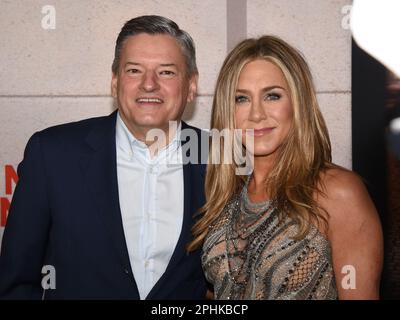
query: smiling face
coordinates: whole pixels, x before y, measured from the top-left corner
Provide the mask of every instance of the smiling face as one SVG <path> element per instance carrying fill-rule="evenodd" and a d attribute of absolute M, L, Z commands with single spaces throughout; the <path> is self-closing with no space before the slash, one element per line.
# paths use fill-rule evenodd
<path fill-rule="evenodd" d="M 238 81 L 235 97 L 235 128 L 242 129 L 243 141 L 245 142 L 248 135 L 254 136 L 254 150 L 250 150 L 256 157 L 273 155 L 287 137 L 290 130 L 293 118 L 293 110 L 290 97 L 289 88 L 282 72 L 274 63 L 265 60 L 260 59 L 249 62 L 245 65 L 241 71 Z M 254 129 L 253 133 L 244 131 L 246 129 Z"/>
<path fill-rule="evenodd" d="M 188 76 L 185 59 L 180 46 L 174 38 L 168 35 L 160 34 L 153 35 L 142 33 L 128 38 L 124 44 L 121 54 L 118 74 L 113 74 L 112 81 L 112 94 L 118 101 L 119 111 L 122 119 L 127 127 L 136 138 L 144 141 L 148 131 L 157 127 L 167 133 L 169 121 L 180 120 L 186 104 L 194 99 L 197 87 L 197 75 Z"/>

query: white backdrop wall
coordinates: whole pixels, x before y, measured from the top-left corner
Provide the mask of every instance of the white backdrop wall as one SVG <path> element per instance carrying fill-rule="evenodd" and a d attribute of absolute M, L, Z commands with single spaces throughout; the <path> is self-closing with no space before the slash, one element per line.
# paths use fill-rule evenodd
<path fill-rule="evenodd" d="M 0 0 L 0 113 L 0 209 L 1 214 L 0 235 L 1 240 L 8 208 L 15 186 L 13 172 L 22 158 L 26 142 L 33 133 L 49 126 L 95 116 L 107 115 L 114 110 L 113 101 L 110 97 L 111 66 L 116 38 L 124 22 L 136 16 L 147 14 L 159 14 L 171 18 L 192 35 L 196 43 L 199 72 L 200 76 L 198 97 L 195 103 L 187 107 L 184 118 L 189 124 L 208 129 L 209 124 L 213 90 L 218 71 L 228 51 L 241 39 L 266 34 L 278 35 L 301 50 L 310 64 L 314 77 L 321 108 L 326 119 L 332 142 L 334 162 L 351 169 L 351 35 L 348 26 L 351 0 L 171 0 L 167 1 L 155 0 L 142 1 L 136 0 Z"/>

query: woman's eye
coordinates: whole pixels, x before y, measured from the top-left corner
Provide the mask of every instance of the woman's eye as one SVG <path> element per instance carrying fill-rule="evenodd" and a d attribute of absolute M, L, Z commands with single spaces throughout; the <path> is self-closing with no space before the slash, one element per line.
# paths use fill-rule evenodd
<path fill-rule="evenodd" d="M 265 98 L 267 100 L 272 101 L 279 100 L 281 97 L 281 95 L 276 93 L 268 93 Z"/>
<path fill-rule="evenodd" d="M 236 96 L 235 98 L 235 102 L 238 103 L 243 103 L 248 101 L 248 98 L 245 96 L 239 95 L 241 96 Z"/>

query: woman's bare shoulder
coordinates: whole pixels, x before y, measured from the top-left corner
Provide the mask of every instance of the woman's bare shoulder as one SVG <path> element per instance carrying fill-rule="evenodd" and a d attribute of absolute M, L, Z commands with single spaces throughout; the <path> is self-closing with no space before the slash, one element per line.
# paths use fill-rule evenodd
<path fill-rule="evenodd" d="M 326 202 L 343 202 L 354 201 L 362 199 L 369 198 L 369 195 L 366 189 L 365 185 L 360 176 L 353 172 L 347 169 L 337 166 L 328 169 L 321 173 L 320 178 L 320 188 L 324 195 L 321 199 Z"/>
<path fill-rule="evenodd" d="M 323 174 L 322 172 L 320 181 L 321 185 L 322 195 L 318 196 L 317 203 L 328 212 L 330 229 L 337 227 L 343 228 L 343 222 L 347 225 L 351 225 L 357 228 L 366 221 L 371 219 L 375 220 L 377 216 L 377 212 L 364 183 L 359 175 L 347 169 L 339 167 L 328 168 Z"/>

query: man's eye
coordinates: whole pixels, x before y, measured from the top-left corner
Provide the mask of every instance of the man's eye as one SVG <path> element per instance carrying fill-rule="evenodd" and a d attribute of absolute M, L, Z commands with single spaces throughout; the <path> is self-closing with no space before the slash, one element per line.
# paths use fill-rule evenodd
<path fill-rule="evenodd" d="M 238 103 L 243 103 L 248 101 L 248 98 L 246 96 L 240 95 L 235 97 L 235 102 Z"/>
<path fill-rule="evenodd" d="M 170 70 L 164 70 L 160 72 L 161 75 L 165 75 L 170 76 L 175 75 L 175 72 L 174 72 Z"/>
<path fill-rule="evenodd" d="M 127 73 L 137 73 L 141 72 L 137 69 L 131 68 L 133 69 L 129 69 L 128 68 Z"/>
<path fill-rule="evenodd" d="M 272 101 L 279 100 L 281 97 L 281 95 L 276 93 L 268 93 L 265 98 L 267 100 Z"/>

